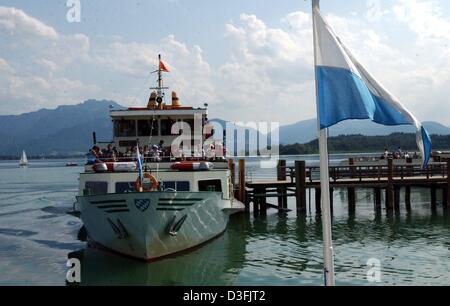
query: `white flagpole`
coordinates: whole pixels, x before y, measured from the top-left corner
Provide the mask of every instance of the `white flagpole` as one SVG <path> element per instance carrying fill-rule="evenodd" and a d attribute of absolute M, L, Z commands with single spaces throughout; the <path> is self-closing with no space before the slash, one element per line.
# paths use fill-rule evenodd
<path fill-rule="evenodd" d="M 320 129 L 320 117 L 317 87 L 317 71 L 316 74 L 316 95 L 317 115 L 318 123 L 319 141 L 320 163 L 321 196 L 322 202 L 322 221 L 323 243 L 324 265 L 325 286 L 335 286 L 334 271 L 334 259 L 332 242 L 330 198 L 329 177 L 328 149 L 327 146 L 327 129 Z M 317 39 L 315 25 L 314 23 L 314 57 L 315 63 L 314 67 L 316 68 L 317 60 L 317 56 L 316 43 Z M 313 16 L 313 20 L 315 17 L 315 10 L 320 8 L 319 0 L 312 0 Z"/>

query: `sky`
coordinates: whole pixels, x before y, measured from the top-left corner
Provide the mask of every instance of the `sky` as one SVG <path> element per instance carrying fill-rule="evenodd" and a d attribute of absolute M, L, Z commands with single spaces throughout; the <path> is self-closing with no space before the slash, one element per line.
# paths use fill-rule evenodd
<path fill-rule="evenodd" d="M 210 118 L 219 118 L 232 121 L 274 121 L 284 125 L 316 117 L 312 36 L 311 2 L 302 0 L 226 0 L 77 0 L 0 0 L 0 115 L 25 113 L 43 108 L 53 109 L 60 105 L 77 104 L 89 99 L 104 99 L 113 100 L 125 106 L 146 106 L 150 88 L 156 84 L 156 76 L 150 72 L 156 69 L 158 53 L 172 72 L 165 75 L 165 84 L 177 92 L 182 104 L 196 106 L 209 103 Z M 336 33 L 363 65 L 421 121 L 435 121 L 450 125 L 450 14 L 450 2 L 443 0 L 321 0 L 321 9 Z M 68 2 L 81 3 L 80 10 L 67 6 Z M 69 12 L 80 12 L 74 15 L 67 16 Z M 79 22 L 70 22 L 79 17 Z"/>

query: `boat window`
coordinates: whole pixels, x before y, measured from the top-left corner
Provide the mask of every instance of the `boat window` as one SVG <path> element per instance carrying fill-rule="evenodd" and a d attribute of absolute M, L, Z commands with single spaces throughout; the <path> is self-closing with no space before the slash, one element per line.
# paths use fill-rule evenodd
<path fill-rule="evenodd" d="M 116 185 L 116 193 L 126 193 L 135 192 L 136 190 L 135 186 L 135 182 L 117 182 Z"/>
<path fill-rule="evenodd" d="M 150 134 L 151 132 L 153 136 L 158 136 L 158 120 L 138 120 L 138 136 L 150 136 Z M 153 128 L 152 125 L 152 121 L 153 123 Z"/>
<path fill-rule="evenodd" d="M 188 181 L 166 181 L 164 182 L 163 183 L 164 189 L 173 189 L 177 191 L 183 192 L 190 191 L 190 182 Z"/>
<path fill-rule="evenodd" d="M 137 141 L 136 140 L 133 140 L 129 141 L 120 141 L 119 143 L 119 147 L 135 147 L 137 145 Z"/>
<path fill-rule="evenodd" d="M 188 181 L 180 181 L 182 182 L 177 182 L 177 191 L 190 191 L 190 182 Z"/>
<path fill-rule="evenodd" d="M 171 128 L 172 130 L 172 127 L 175 122 L 174 120 L 168 119 L 165 119 L 161 120 L 161 135 L 163 136 L 167 136 L 172 135 Z"/>
<path fill-rule="evenodd" d="M 85 188 L 83 192 L 83 195 L 94 195 L 107 194 L 108 183 L 106 182 L 102 182 L 98 181 L 96 182 L 86 182 L 85 184 Z"/>
<path fill-rule="evenodd" d="M 114 133 L 116 137 L 135 137 L 136 135 L 136 121 L 134 120 L 121 120 L 117 121 L 114 121 Z"/>
<path fill-rule="evenodd" d="M 198 181 L 199 192 L 200 191 L 220 192 L 222 192 L 222 187 L 221 180 L 219 179 L 215 180 L 208 180 Z"/>

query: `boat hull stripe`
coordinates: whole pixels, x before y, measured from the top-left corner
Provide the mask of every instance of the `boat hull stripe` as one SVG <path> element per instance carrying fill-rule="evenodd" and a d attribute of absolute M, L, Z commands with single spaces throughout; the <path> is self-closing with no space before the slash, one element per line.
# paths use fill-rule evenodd
<path fill-rule="evenodd" d="M 127 209 L 115 209 L 111 210 L 106 210 L 107 213 L 117 213 L 124 212 L 128 212 L 131 210 Z"/>
<path fill-rule="evenodd" d="M 181 211 L 185 209 L 186 208 L 158 208 L 155 210 L 160 211 Z"/>
<path fill-rule="evenodd" d="M 192 202 L 203 201 L 203 199 L 197 198 L 160 198 L 159 201 L 164 201 L 185 202 L 187 201 Z"/>
<path fill-rule="evenodd" d="M 115 208 L 127 208 L 129 207 L 125 204 L 126 205 L 104 205 L 98 206 L 96 207 L 102 209 Z"/>
<path fill-rule="evenodd" d="M 158 206 L 170 206 L 168 207 L 173 206 L 191 206 L 195 204 L 196 203 L 174 203 L 176 204 L 172 203 L 158 203 Z"/>
<path fill-rule="evenodd" d="M 90 203 L 94 205 L 102 204 L 106 204 L 121 203 L 126 203 L 126 200 L 105 200 L 103 201 L 91 201 Z"/>

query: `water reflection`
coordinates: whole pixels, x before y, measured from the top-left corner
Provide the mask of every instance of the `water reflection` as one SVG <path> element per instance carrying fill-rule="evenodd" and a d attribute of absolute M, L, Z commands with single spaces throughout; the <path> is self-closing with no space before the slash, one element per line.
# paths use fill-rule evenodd
<path fill-rule="evenodd" d="M 104 251 L 89 247 L 82 250 L 69 253 L 68 257 L 80 259 L 81 264 L 81 286 L 100 285 L 143 285 L 212 286 L 226 286 L 233 285 L 245 260 L 245 236 L 235 234 L 233 230 L 229 230 L 219 237 L 197 249 L 175 256 L 149 263 L 127 258 Z"/>

